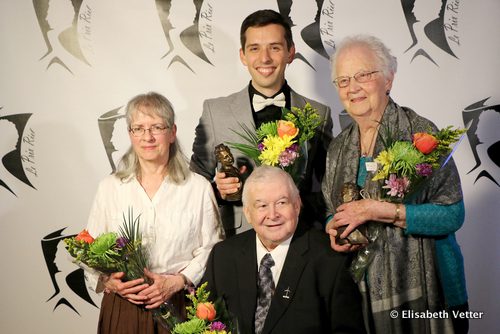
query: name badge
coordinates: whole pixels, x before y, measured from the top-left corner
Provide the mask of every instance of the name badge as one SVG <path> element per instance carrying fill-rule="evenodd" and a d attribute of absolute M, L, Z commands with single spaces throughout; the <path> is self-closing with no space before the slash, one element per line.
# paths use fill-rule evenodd
<path fill-rule="evenodd" d="M 367 171 L 370 172 L 376 172 L 378 168 L 377 163 L 378 162 L 366 162 L 365 165 Z"/>

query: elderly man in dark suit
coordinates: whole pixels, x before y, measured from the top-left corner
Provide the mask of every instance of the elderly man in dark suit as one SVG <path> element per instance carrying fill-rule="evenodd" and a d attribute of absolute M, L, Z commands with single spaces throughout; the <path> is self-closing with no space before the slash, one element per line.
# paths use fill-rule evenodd
<path fill-rule="evenodd" d="M 212 298 L 223 297 L 229 310 L 237 319 L 240 333 L 291 333 L 295 334 L 332 333 L 364 333 L 360 294 L 348 271 L 348 257 L 331 250 L 328 237 L 325 233 L 313 229 L 305 230 L 304 225 L 298 223 L 301 202 L 298 190 L 289 175 L 278 167 L 261 166 L 255 169 L 246 182 L 243 192 L 243 211 L 253 229 L 237 235 L 215 245 L 208 260 L 206 272 L 202 281 L 207 281 Z"/>
<path fill-rule="evenodd" d="M 300 191 L 308 216 L 316 215 L 318 220 L 322 220 L 322 196 L 318 186 L 324 173 L 327 148 L 332 136 L 332 124 L 330 108 L 299 94 L 289 87 L 285 79 L 285 67 L 294 60 L 295 50 L 290 27 L 280 14 L 272 10 L 260 10 L 249 15 L 242 23 L 240 34 L 241 44 L 240 59 L 247 68 L 252 78 L 250 84 L 242 90 L 229 96 L 206 100 L 203 106 L 203 113 L 197 126 L 190 166 L 192 170 L 212 181 L 221 206 L 221 218 L 228 237 L 251 228 L 242 217 L 241 203 L 225 201 L 226 195 L 234 193 L 243 185 L 238 178 L 228 177 L 223 173 L 215 173 L 217 164 L 214 154 L 214 147 L 220 143 L 235 142 L 242 142 L 241 138 L 231 130 L 241 131 L 240 123 L 250 128 L 257 128 L 263 123 L 280 119 L 281 115 L 281 107 L 303 107 L 308 102 L 318 110 L 322 123 L 315 136 L 309 141 L 307 165 L 304 180 L 300 185 Z M 233 152 L 234 157 L 242 171 L 250 172 L 254 165 L 239 152 Z"/>

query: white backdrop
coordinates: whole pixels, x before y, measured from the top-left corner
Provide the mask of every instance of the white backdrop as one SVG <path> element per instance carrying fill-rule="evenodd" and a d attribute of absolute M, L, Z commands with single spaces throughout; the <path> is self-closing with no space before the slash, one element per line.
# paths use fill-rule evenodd
<path fill-rule="evenodd" d="M 0 253 L 2 258 L 0 328 L 1 333 L 86 333 L 95 331 L 98 313 L 99 295 L 85 295 L 78 274 L 62 248 L 61 238 L 78 232 L 84 227 L 98 181 L 111 172 L 113 162 L 126 145 L 126 132 L 120 117 L 123 105 L 135 94 L 153 90 L 168 96 L 176 109 L 179 138 L 187 156 L 191 156 L 191 146 L 204 99 L 229 94 L 248 84 L 249 76 L 238 58 L 240 23 L 253 10 L 268 8 L 279 10 L 292 20 L 294 37 L 301 58 L 294 61 L 287 71 L 288 81 L 295 90 L 331 106 L 337 135 L 340 129 L 338 118 L 341 108 L 329 76 L 329 64 L 325 55 L 333 52 L 335 43 L 350 33 L 371 33 L 381 38 L 399 59 L 399 68 L 391 95 L 399 104 L 408 106 L 441 126 L 464 126 L 464 119 L 473 121 L 470 134 L 457 149 L 455 157 L 461 176 L 466 206 L 466 222 L 457 234 L 464 255 L 471 310 L 485 312 L 483 319 L 471 321 L 471 333 L 493 333 L 499 309 L 497 283 L 500 279 L 498 261 L 500 173 L 499 152 L 500 106 L 500 19 L 500 2 L 496 0 L 463 1 L 335 0 L 314 1 L 228 0 L 159 0 L 155 1 L 133 0 L 0 0 L 0 194 Z"/>

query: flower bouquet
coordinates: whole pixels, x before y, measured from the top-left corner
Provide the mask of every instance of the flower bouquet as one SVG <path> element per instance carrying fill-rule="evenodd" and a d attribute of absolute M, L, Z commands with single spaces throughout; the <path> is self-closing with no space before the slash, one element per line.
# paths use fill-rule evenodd
<path fill-rule="evenodd" d="M 133 210 L 129 209 L 128 216 L 123 215 L 123 226 L 120 227 L 119 232 L 109 232 L 101 234 L 94 238 L 85 229 L 74 237 L 64 239 L 69 254 L 74 258 L 74 262 L 85 269 L 90 268 L 104 274 L 108 275 L 115 272 L 124 272 L 124 276 L 123 280 L 127 281 L 139 278 L 145 278 L 145 283 L 151 283 L 149 279 L 144 276 L 144 269 L 149 268 L 149 252 L 142 242 L 142 234 L 139 229 L 140 225 L 140 215 L 134 218 Z M 153 311 L 155 320 L 165 327 L 170 328 L 173 326 L 174 316 L 173 306 L 167 302 Z"/>
<path fill-rule="evenodd" d="M 206 282 L 197 288 L 196 293 L 186 295 L 192 301 L 192 306 L 186 307 L 188 321 L 178 323 L 173 327 L 172 334 L 237 334 L 236 326 L 236 321 L 229 314 L 222 299 L 218 299 L 215 303 L 210 302 L 209 299 L 210 292 L 206 290 L 207 283 Z"/>
<path fill-rule="evenodd" d="M 375 158 L 375 162 L 381 167 L 376 173 L 372 179 L 373 181 L 384 180 L 384 185 L 381 187 L 386 190 L 381 197 L 391 201 L 401 202 L 406 199 L 417 193 L 423 183 L 448 162 L 452 150 L 450 145 L 458 141 L 460 136 L 467 131 L 464 129 L 453 129 L 450 125 L 434 134 L 424 132 L 414 133 L 412 142 L 406 141 L 394 141 L 389 138 L 390 143 L 386 140 L 385 144 L 386 148 Z M 444 157 L 448 157 L 441 166 L 440 162 Z"/>
<path fill-rule="evenodd" d="M 386 136 L 382 140 L 386 148 L 374 159 L 378 169 L 369 172 L 367 177 L 371 177 L 371 180 L 367 182 L 365 188 L 360 191 L 362 197 L 398 203 L 402 203 L 409 200 L 419 192 L 425 183 L 443 167 L 447 164 L 453 152 L 451 148 L 452 144 L 462 139 L 467 129 L 454 129 L 449 126 L 435 133 L 430 132 L 421 132 L 413 134 L 412 141 L 405 141 L 395 140 L 391 133 L 387 129 Z M 359 282 L 362 278 L 367 267 L 373 258 L 373 251 L 371 246 L 380 235 L 381 224 L 370 222 L 364 227 L 364 233 L 370 243 L 358 252 L 356 258 L 352 261 L 350 270 L 355 281 Z"/>
<path fill-rule="evenodd" d="M 282 107 L 282 117 L 280 120 L 263 123 L 258 129 L 253 130 L 244 125 L 240 125 L 245 133 L 242 133 L 232 130 L 234 132 L 243 139 L 246 143 L 236 143 L 232 142 L 226 143 L 232 148 L 236 149 L 254 161 L 257 166 L 264 164 L 264 165 L 277 166 L 289 173 L 297 185 L 301 181 L 304 175 L 307 162 L 308 140 L 314 137 L 316 129 L 321 123 L 318 111 L 308 103 L 303 108 L 293 107 L 289 110 Z"/>
<path fill-rule="evenodd" d="M 142 244 L 142 236 L 139 230 L 139 226 L 140 216 L 133 218 L 133 211 L 129 209 L 128 219 L 123 215 L 124 224 L 120 229 L 119 233 L 113 232 L 104 233 L 94 238 L 85 229 L 76 236 L 64 239 L 69 254 L 73 257 L 75 263 L 86 266 L 105 274 L 110 274 L 114 272 L 125 272 L 125 280 L 133 280 L 144 276 L 144 268 L 149 268 L 149 254 Z"/>

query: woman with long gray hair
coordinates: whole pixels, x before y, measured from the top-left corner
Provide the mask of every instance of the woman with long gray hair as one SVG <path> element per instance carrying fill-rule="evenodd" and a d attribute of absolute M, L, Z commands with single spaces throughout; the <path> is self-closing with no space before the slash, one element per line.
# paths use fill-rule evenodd
<path fill-rule="evenodd" d="M 169 300 L 181 315 L 185 310 L 184 299 L 186 287 L 198 284 L 205 270 L 206 261 L 213 245 L 221 240 L 220 220 L 214 195 L 210 183 L 202 177 L 189 171 L 187 164 L 176 139 L 177 129 L 174 120 L 174 112 L 170 103 L 164 96 L 153 92 L 136 96 L 127 103 L 126 116 L 131 146 L 120 162 L 116 173 L 106 177 L 100 184 L 91 210 L 87 229 L 93 237 L 106 232 L 119 232 L 123 215 L 132 207 L 134 216 L 140 216 L 140 227 L 143 237 L 142 243 L 150 252 L 150 269 L 145 271 L 145 278 L 123 281 L 124 273 L 118 272 L 109 275 L 86 273 L 91 288 L 98 292 L 104 291 L 98 327 L 98 333 L 169 333 L 166 329 L 155 323 L 151 312 Z"/>

